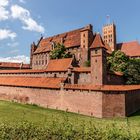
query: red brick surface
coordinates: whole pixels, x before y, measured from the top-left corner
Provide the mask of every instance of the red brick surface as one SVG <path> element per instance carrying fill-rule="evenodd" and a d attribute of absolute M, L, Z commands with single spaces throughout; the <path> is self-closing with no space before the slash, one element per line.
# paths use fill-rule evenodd
<path fill-rule="evenodd" d="M 130 91 L 111 92 L 107 91 L 103 92 L 99 91 L 92 91 L 72 90 L 55 90 L 31 88 L 12 87 L 4 86 L 0 86 L 0 99 L 7 100 L 12 100 L 24 103 L 32 103 L 45 107 L 67 111 L 78 113 L 91 116 L 91 115 L 97 117 L 101 118 L 106 117 L 124 117 L 129 115 L 140 109 L 140 90 Z"/>

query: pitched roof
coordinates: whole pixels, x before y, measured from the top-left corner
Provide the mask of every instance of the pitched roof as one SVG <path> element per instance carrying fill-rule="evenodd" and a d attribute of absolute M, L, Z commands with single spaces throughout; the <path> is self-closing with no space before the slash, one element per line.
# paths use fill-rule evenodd
<path fill-rule="evenodd" d="M 72 64 L 73 58 L 66 58 L 62 59 L 58 59 L 50 60 L 50 61 L 45 71 L 53 71 L 51 72 L 60 71 L 67 71 L 68 69 Z"/>
<path fill-rule="evenodd" d="M 63 58 L 65 59 L 60 59 L 50 60 L 48 66 L 45 68 L 47 69 L 41 70 L 25 69 L 23 70 L 24 69 L 16 70 L 0 70 L 0 74 L 15 73 L 17 74 L 18 72 L 18 74 L 23 73 L 37 73 L 52 72 L 63 72 L 68 70 L 68 68 L 70 68 L 72 66 L 73 58 Z"/>
<path fill-rule="evenodd" d="M 45 88 L 58 88 L 59 90 L 60 86 L 60 83 L 65 81 L 67 79 L 65 78 L 54 78 L 38 77 L 20 77 L 16 76 L 8 77 L 3 76 L 1 77 L 0 78 L 0 86 L 11 86 L 24 87 Z"/>
<path fill-rule="evenodd" d="M 25 69 L 21 69 L 19 70 L 0 70 L 0 74 L 9 74 L 7 73 L 11 74 L 15 74 L 28 73 L 44 73 L 46 71 L 44 70 L 39 70 Z"/>
<path fill-rule="evenodd" d="M 140 85 L 102 85 L 104 86 L 96 85 L 75 85 L 77 84 L 73 85 L 69 84 L 65 84 L 64 88 L 66 89 L 85 90 L 101 91 L 127 91 L 136 90 L 140 90 Z"/>
<path fill-rule="evenodd" d="M 73 72 L 86 73 L 84 72 L 88 73 L 86 72 L 90 73 L 91 71 L 91 67 L 75 67 L 73 70 Z"/>
<path fill-rule="evenodd" d="M 133 57 L 140 56 L 140 45 L 138 41 L 131 41 L 133 42 L 129 42 L 121 43 L 117 44 L 117 49 L 121 50 L 123 52 L 127 55 Z"/>
<path fill-rule="evenodd" d="M 17 63 L 9 62 L 0 62 L 0 68 L 14 68 L 12 69 L 16 68 L 14 69 L 20 69 L 20 67 L 23 69 L 29 69 L 30 67 L 30 65 L 28 64 Z"/>
<path fill-rule="evenodd" d="M 104 43 L 100 34 L 96 34 L 96 35 L 92 44 L 90 48 L 102 48 L 100 47 L 106 48 Z"/>
<path fill-rule="evenodd" d="M 39 53 L 50 51 L 51 51 L 52 46 L 52 42 L 58 43 L 62 43 L 63 41 L 63 43 L 66 47 L 67 48 L 78 46 L 80 46 L 81 40 L 80 40 L 81 38 L 80 33 L 83 28 L 79 29 L 68 32 L 56 35 L 48 38 L 42 39 L 40 43 L 39 42 L 39 47 L 37 49 L 34 53 L 34 54 Z"/>

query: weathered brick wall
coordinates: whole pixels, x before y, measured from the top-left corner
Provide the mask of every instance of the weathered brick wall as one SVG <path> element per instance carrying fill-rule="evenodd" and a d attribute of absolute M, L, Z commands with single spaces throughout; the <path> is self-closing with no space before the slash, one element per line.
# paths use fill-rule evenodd
<path fill-rule="evenodd" d="M 84 73 L 86 72 L 80 73 L 76 73 L 75 71 L 74 76 L 75 82 L 73 83 L 78 84 L 90 84 L 91 82 L 91 73 Z"/>
<path fill-rule="evenodd" d="M 135 90 L 133 91 L 122 91 L 108 92 L 104 92 L 103 95 L 103 117 L 124 117 L 128 116 L 137 111 L 140 109 L 140 90 Z"/>
<path fill-rule="evenodd" d="M 50 90 L 42 89 L 26 88 L 12 87 L 8 87 L 0 86 L 0 99 L 8 100 L 12 100 L 21 102 L 26 103 L 32 103 L 37 104 L 41 106 L 52 108 L 54 109 L 67 110 L 71 112 L 73 112 L 88 115 L 93 115 L 93 116 L 101 118 L 102 116 L 102 93 L 100 92 L 90 92 L 90 93 L 87 91 L 74 91 L 70 90 L 68 91 Z"/>
<path fill-rule="evenodd" d="M 125 84 L 124 77 L 123 76 L 119 76 L 114 74 L 107 74 L 107 84 L 110 85 L 121 85 Z"/>
<path fill-rule="evenodd" d="M 140 109 L 140 89 L 139 91 L 137 90 L 133 91 L 127 92 L 126 97 L 125 95 L 126 109 L 126 115 L 128 116 L 133 113 Z"/>
<path fill-rule="evenodd" d="M 39 77 L 61 77 L 59 78 L 63 77 L 67 77 L 68 73 L 66 72 L 43 72 L 39 73 L 15 73 L 17 74 L 8 73 L 10 74 L 6 73 L 8 74 L 0 73 L 0 76 L 26 76 Z"/>
<path fill-rule="evenodd" d="M 72 112 L 78 113 L 91 116 L 100 117 L 98 118 L 107 117 L 124 117 L 129 115 L 135 112 L 139 109 L 140 109 L 140 90 L 135 91 L 119 92 L 101 92 L 91 91 L 71 90 L 54 90 L 56 89 L 51 90 L 47 89 L 31 88 L 11 87 L 5 86 L 0 86 L 0 100 L 12 100 L 24 103 L 30 103 L 39 105 L 45 107 L 62 110 Z"/>
<path fill-rule="evenodd" d="M 125 94 L 117 92 L 104 92 L 103 97 L 103 117 L 125 117 Z"/>

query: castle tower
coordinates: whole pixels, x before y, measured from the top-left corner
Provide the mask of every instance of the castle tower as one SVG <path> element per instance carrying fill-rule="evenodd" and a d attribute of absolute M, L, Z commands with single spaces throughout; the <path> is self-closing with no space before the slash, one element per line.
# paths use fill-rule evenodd
<path fill-rule="evenodd" d="M 112 51 L 116 50 L 116 28 L 115 24 L 108 24 L 104 26 L 103 26 L 102 30 L 102 34 L 103 40 L 105 43 L 109 45 Z"/>
<path fill-rule="evenodd" d="M 90 48 L 91 58 L 91 70 L 92 84 L 97 85 L 102 85 L 106 84 L 107 76 L 107 66 L 106 57 L 107 53 L 106 52 L 106 48 L 102 39 L 100 35 L 101 34 L 96 34 L 95 38 Z"/>
<path fill-rule="evenodd" d="M 88 25 L 81 30 L 81 39 L 80 54 L 81 54 L 80 59 L 80 65 L 83 66 L 87 60 L 88 61 L 90 59 L 89 50 L 89 48 L 93 40 L 93 30 L 92 32 L 93 28 L 91 24 Z"/>
<path fill-rule="evenodd" d="M 37 47 L 34 42 L 31 44 L 30 59 L 30 66 L 32 69 L 33 59 L 33 54 L 37 48 Z"/>

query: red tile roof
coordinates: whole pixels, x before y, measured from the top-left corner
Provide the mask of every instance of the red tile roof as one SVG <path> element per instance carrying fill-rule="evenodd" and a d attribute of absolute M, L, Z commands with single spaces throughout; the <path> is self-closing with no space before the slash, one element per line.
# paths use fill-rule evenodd
<path fill-rule="evenodd" d="M 100 34 L 96 34 L 95 38 L 90 48 L 100 48 L 101 47 L 106 48 L 104 43 L 102 39 Z"/>
<path fill-rule="evenodd" d="M 79 29 L 68 32 L 53 36 L 48 38 L 42 39 L 40 43 L 38 48 L 37 49 L 34 54 L 39 53 L 50 51 L 52 47 L 52 42 L 58 43 L 62 43 L 62 39 L 63 41 L 63 43 L 66 47 L 67 48 L 78 46 L 80 46 L 81 41 L 80 38 L 81 40 L 80 31 L 84 28 L 80 28 L 82 29 Z"/>
<path fill-rule="evenodd" d="M 12 62 L 0 62 L 0 68 L 13 68 L 14 69 L 15 68 L 15 69 L 20 69 L 20 66 L 22 69 L 27 69 L 30 68 L 30 65 L 29 64 L 22 64 L 22 63 L 12 63 Z M 22 66 L 22 67 L 21 66 Z"/>
<path fill-rule="evenodd" d="M 73 70 L 73 72 L 77 72 L 82 73 L 80 72 L 85 72 L 88 73 L 86 72 L 90 73 L 91 71 L 91 67 L 75 67 Z"/>
<path fill-rule="evenodd" d="M 44 73 L 46 71 L 44 70 L 38 70 L 26 69 L 23 69 L 19 70 L 0 70 L 0 74 L 9 74 L 7 73 L 14 74 L 27 73 Z"/>
<path fill-rule="evenodd" d="M 111 74 L 119 76 L 123 76 L 124 74 L 121 72 L 117 72 L 113 71 L 115 72 L 109 71 L 108 74 Z"/>
<path fill-rule="evenodd" d="M 0 77 L 0 86 L 10 86 L 25 87 L 32 87 L 36 88 L 34 87 L 38 88 L 36 87 L 41 88 L 56 88 L 56 89 L 58 88 L 59 90 L 60 86 L 60 83 L 65 81 L 67 79 L 63 78 L 54 78 L 38 77 L 16 77 L 18 76 L 12 77 L 2 77 L 4 76 Z"/>
<path fill-rule="evenodd" d="M 86 90 L 101 91 L 127 91 L 136 90 L 140 90 L 140 85 L 102 85 L 104 86 L 96 85 L 77 85 L 65 84 L 65 88 L 64 86 L 65 89 L 70 89 L 75 90 L 73 89 L 77 90 L 75 89 L 80 90 Z"/>
<path fill-rule="evenodd" d="M 133 57 L 135 57 L 140 56 L 140 45 L 138 41 L 134 41 L 130 42 L 122 43 L 117 44 L 117 49 L 121 50 L 123 52 L 127 55 Z"/>
<path fill-rule="evenodd" d="M 70 68 L 72 64 L 73 58 L 63 58 L 65 59 L 60 59 L 50 60 L 48 65 L 46 69 L 42 70 L 37 70 L 27 69 L 21 70 L 23 69 L 19 70 L 0 70 L 0 74 L 3 74 L 12 73 L 10 74 L 15 73 L 37 73 L 52 72 L 63 72 L 68 70 L 68 68 Z"/>
<path fill-rule="evenodd" d="M 66 58 L 64 59 L 58 59 L 50 60 L 50 61 L 46 69 L 46 71 L 53 71 L 51 72 L 59 71 L 63 71 L 61 72 L 66 71 L 67 71 L 69 67 L 71 67 L 73 59 L 74 58 Z"/>

